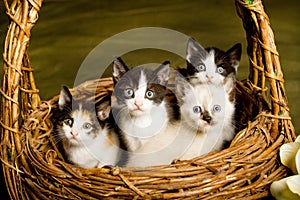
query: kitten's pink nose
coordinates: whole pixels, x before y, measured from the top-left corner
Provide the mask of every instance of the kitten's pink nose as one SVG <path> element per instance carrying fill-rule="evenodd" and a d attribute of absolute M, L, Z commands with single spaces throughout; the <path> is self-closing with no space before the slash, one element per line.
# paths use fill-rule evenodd
<path fill-rule="evenodd" d="M 140 109 L 140 108 L 143 104 L 143 102 L 142 101 L 138 101 L 138 100 L 134 102 L 134 105 L 138 108 L 136 109 Z"/>
<path fill-rule="evenodd" d="M 76 132 L 71 131 L 71 135 L 74 137 L 78 136 L 78 133 Z"/>
<path fill-rule="evenodd" d="M 206 74 L 206 78 L 210 80 L 213 79 L 213 76 L 207 75 Z"/>

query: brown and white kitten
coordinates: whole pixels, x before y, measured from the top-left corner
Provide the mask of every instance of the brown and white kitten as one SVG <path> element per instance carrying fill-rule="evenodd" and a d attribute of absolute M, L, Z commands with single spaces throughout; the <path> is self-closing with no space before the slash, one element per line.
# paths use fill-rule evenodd
<path fill-rule="evenodd" d="M 208 84 L 223 85 L 225 78 L 232 74 L 236 75 L 238 67 L 240 62 L 241 56 L 241 51 L 242 51 L 240 43 L 236 44 L 228 50 L 224 51 L 218 48 L 213 47 L 209 48 L 204 48 L 197 42 L 192 38 L 188 40 L 186 52 L 187 68 L 186 74 L 184 74 L 192 85 L 200 84 L 204 84 L 204 83 Z M 230 76 L 234 78 L 236 76 Z"/>
<path fill-rule="evenodd" d="M 110 98 L 102 101 L 96 105 L 92 102 L 85 100 L 75 100 L 66 86 L 63 86 L 61 90 L 58 102 L 58 108 L 54 110 L 52 119 L 54 126 L 54 138 L 65 155 L 67 160 L 72 163 L 84 168 L 92 168 L 101 167 L 105 165 L 115 165 L 119 162 L 121 155 L 120 149 L 119 147 L 120 143 L 118 135 L 117 135 L 112 127 L 111 129 L 108 121 L 110 112 Z"/>
<path fill-rule="evenodd" d="M 116 58 L 113 63 L 113 77 L 115 85 L 113 95 L 116 100 L 112 100 L 112 115 L 119 130 L 127 146 L 128 152 L 134 152 L 162 130 L 165 128 L 168 122 L 168 112 L 164 101 L 166 90 L 166 86 L 169 78 L 170 66 L 169 62 L 164 63 L 154 70 L 142 67 L 135 67 L 130 70 L 120 58 Z"/>

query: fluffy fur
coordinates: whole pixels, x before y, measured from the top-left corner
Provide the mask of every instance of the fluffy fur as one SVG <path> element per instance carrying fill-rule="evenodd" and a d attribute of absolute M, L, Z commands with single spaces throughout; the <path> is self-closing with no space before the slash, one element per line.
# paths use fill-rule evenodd
<path fill-rule="evenodd" d="M 201 84 L 207 84 L 222 85 L 226 77 L 233 74 L 234 76 L 236 73 L 240 62 L 241 56 L 241 43 L 236 44 L 228 50 L 224 51 L 220 49 L 214 47 L 210 48 L 204 48 L 198 43 L 194 39 L 190 38 L 188 41 L 186 52 L 187 68 L 186 75 L 189 81 L 192 85 Z"/>
<path fill-rule="evenodd" d="M 168 123 L 166 127 L 161 131 L 146 142 L 142 146 L 132 153 L 130 154 L 129 159 L 126 165 L 128 167 L 138 167 L 151 166 L 156 165 L 169 164 L 175 159 L 180 157 L 183 153 L 183 149 L 188 147 L 190 144 L 183 145 L 184 141 L 187 138 L 180 134 L 180 121 L 173 121 L 172 123 Z M 185 141 L 188 142 L 190 141 Z"/>
<path fill-rule="evenodd" d="M 181 77 L 177 77 L 177 82 L 176 86 L 177 92 L 176 94 L 179 100 L 181 116 L 181 124 L 186 135 L 193 135 L 194 137 L 191 145 L 180 159 L 189 159 L 213 151 L 221 150 L 225 141 L 229 141 L 233 138 L 234 132 L 233 118 L 234 112 L 234 103 L 230 99 L 230 94 L 234 86 L 233 78 L 225 78 L 223 86 L 218 86 L 211 84 L 198 84 L 193 86 Z"/>
<path fill-rule="evenodd" d="M 104 101 L 97 105 L 91 102 L 83 100 L 74 100 L 67 87 L 63 86 L 60 93 L 58 104 L 58 109 L 55 110 L 53 115 L 55 139 L 58 144 L 62 149 L 68 161 L 81 167 L 86 168 L 90 168 L 101 167 L 105 165 L 116 165 L 120 159 L 121 153 L 120 155 L 119 140 L 113 129 L 109 128 L 108 117 L 109 119 L 110 105 L 110 100 Z"/>

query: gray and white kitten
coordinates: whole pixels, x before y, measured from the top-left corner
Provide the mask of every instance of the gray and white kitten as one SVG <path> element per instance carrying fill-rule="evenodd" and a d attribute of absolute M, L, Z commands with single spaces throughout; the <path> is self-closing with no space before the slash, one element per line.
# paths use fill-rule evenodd
<path fill-rule="evenodd" d="M 241 51 L 242 51 L 240 43 L 236 44 L 228 50 L 224 51 L 218 48 L 213 47 L 209 48 L 204 48 L 197 42 L 192 38 L 188 40 L 186 52 L 187 68 L 186 74 L 184 74 L 192 85 L 199 84 L 208 84 L 223 85 L 224 81 L 229 75 L 235 75 L 231 78 L 235 78 L 240 61 L 241 57 Z"/>
<path fill-rule="evenodd" d="M 128 152 L 134 152 L 159 133 L 167 126 L 169 119 L 165 100 L 166 86 L 169 78 L 170 66 L 169 62 L 164 63 L 154 70 L 142 67 L 135 67 L 130 70 L 120 58 L 116 58 L 113 63 L 113 77 L 115 85 L 113 95 L 114 100 L 112 100 L 112 115 L 119 130 L 127 146 Z"/>
<path fill-rule="evenodd" d="M 229 141 L 234 137 L 234 126 L 233 122 L 234 112 L 234 103 L 231 98 L 231 93 L 234 87 L 234 79 L 230 77 L 225 78 L 222 86 L 211 84 L 198 84 L 194 86 L 192 85 L 182 77 L 177 77 L 176 86 L 176 94 L 180 104 L 181 124 L 186 135 L 191 138 L 193 142 L 180 158 L 183 159 L 190 159 L 212 151 L 217 151 L 222 149 L 224 142 Z"/>
<path fill-rule="evenodd" d="M 119 146 L 120 144 L 118 136 L 110 126 L 108 121 L 110 110 L 110 100 L 107 99 L 96 105 L 92 102 L 85 100 L 74 100 L 67 86 L 63 86 L 60 92 L 58 107 L 54 112 L 52 119 L 54 123 L 54 135 L 57 143 L 64 153 L 68 161 L 81 167 L 86 168 L 92 168 L 101 167 L 105 165 L 115 165 L 119 162 L 121 154 Z"/>

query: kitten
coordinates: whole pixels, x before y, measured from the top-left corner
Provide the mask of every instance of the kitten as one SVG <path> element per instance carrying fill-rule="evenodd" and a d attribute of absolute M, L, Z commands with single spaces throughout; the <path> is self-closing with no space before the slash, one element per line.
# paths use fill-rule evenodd
<path fill-rule="evenodd" d="M 234 114 L 234 101 L 230 98 L 234 85 L 234 80 L 231 76 L 224 79 L 224 84 L 221 86 L 217 86 L 213 84 L 198 84 L 193 86 L 182 77 L 176 77 L 176 95 L 179 101 L 181 117 L 181 124 L 186 135 L 194 135 L 193 142 L 191 145 L 180 159 L 190 159 L 212 151 L 217 151 L 222 149 L 224 142 L 229 141 L 233 138 L 234 134 L 233 116 Z"/>
<path fill-rule="evenodd" d="M 166 90 L 166 86 L 169 78 L 170 66 L 169 62 L 164 63 L 154 70 L 141 67 L 135 67 L 130 70 L 120 58 L 116 58 L 113 63 L 113 77 L 115 85 L 113 95 L 116 99 L 112 101 L 112 112 L 115 122 L 121 133 L 129 151 L 134 152 L 135 151 L 166 127 L 168 121 L 168 112 L 164 101 Z"/>
<path fill-rule="evenodd" d="M 186 53 L 187 67 L 186 74 L 182 75 L 186 75 L 189 81 L 192 85 L 201 84 L 205 83 L 210 84 L 220 85 L 224 83 L 225 78 L 231 74 L 236 74 L 240 62 L 241 56 L 241 51 L 242 51 L 240 43 L 236 44 L 228 50 L 226 52 L 215 47 L 209 48 L 204 48 L 192 38 L 189 38 L 187 45 Z M 234 78 L 236 76 L 231 76 Z"/>
<path fill-rule="evenodd" d="M 58 104 L 58 108 L 54 112 L 52 119 L 54 124 L 54 134 L 56 141 L 63 151 L 68 161 L 81 167 L 86 168 L 90 168 L 101 167 L 105 165 L 116 165 L 120 159 L 121 155 L 119 149 L 119 139 L 114 130 L 110 127 L 108 122 L 110 110 L 110 100 L 105 99 L 105 100 L 96 105 L 92 102 L 85 100 L 74 100 L 67 86 L 63 86 L 60 93 Z"/>

